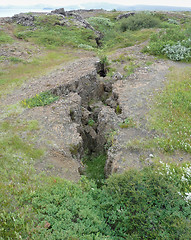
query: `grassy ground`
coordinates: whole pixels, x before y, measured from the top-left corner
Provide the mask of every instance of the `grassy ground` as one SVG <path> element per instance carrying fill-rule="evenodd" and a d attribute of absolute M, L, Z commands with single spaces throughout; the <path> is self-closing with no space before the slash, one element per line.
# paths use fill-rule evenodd
<path fill-rule="evenodd" d="M 30 221 L 30 210 L 28 207 L 21 204 L 23 195 L 30 193 L 35 190 L 40 183 L 40 178 L 36 174 L 34 168 L 34 163 L 36 159 L 40 158 L 43 154 L 43 149 L 40 149 L 35 146 L 35 140 L 34 142 L 35 135 L 39 128 L 38 122 L 34 120 L 28 121 L 15 120 L 16 113 L 12 110 L 12 114 L 9 114 L 6 120 L 0 122 L 0 168 L 1 180 L 0 187 L 1 191 L 0 198 L 1 211 L 0 224 L 0 239 L 19 239 L 19 235 L 18 233 L 21 229 L 25 232 Z M 23 139 L 23 133 L 25 136 Z"/>
<path fill-rule="evenodd" d="M 172 69 L 172 70 L 168 77 L 169 78 L 169 82 L 164 91 L 156 97 L 154 106 L 152 108 L 150 115 L 150 126 L 155 129 L 160 133 L 164 134 L 164 137 L 160 137 L 155 140 L 159 148 L 161 148 L 166 151 L 182 150 L 187 152 L 191 152 L 191 90 L 191 71 L 189 67 L 185 69 L 179 70 Z"/>
<path fill-rule="evenodd" d="M 74 52 L 75 51 L 71 49 L 68 53 L 68 50 L 59 48 L 52 50 L 48 50 L 41 56 L 34 58 L 28 62 L 17 62 L 19 63 L 11 62 L 11 63 L 7 65 L 3 65 L 0 76 L 0 96 L 10 90 L 17 86 L 19 86 L 26 80 L 30 78 L 39 76 L 44 74 L 52 70 L 62 63 L 67 62 L 76 58 L 75 54 L 73 54 Z"/>
<path fill-rule="evenodd" d="M 13 41 L 13 40 L 8 34 L 1 30 L 0 31 L 0 45 L 3 44 L 8 43 L 12 43 Z"/>
<path fill-rule="evenodd" d="M 164 90 L 156 94 L 152 101 L 151 109 L 148 115 L 148 126 L 151 130 L 155 130 L 158 136 L 153 139 L 139 139 L 134 142 L 129 142 L 127 146 L 137 146 L 148 149 L 153 149 L 169 153 L 172 153 L 176 150 L 191 153 L 191 124 L 190 126 L 191 118 L 191 105 L 191 84 L 190 86 L 191 78 L 191 71 L 189 67 L 188 68 L 178 69 L 171 69 L 171 72 L 168 76 L 168 81 Z"/>

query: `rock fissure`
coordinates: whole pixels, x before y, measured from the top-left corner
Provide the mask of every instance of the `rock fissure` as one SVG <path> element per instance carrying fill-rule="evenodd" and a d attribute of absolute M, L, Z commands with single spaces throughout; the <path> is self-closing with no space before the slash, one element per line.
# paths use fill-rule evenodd
<path fill-rule="evenodd" d="M 84 155 L 92 156 L 92 154 L 96 155 L 98 153 L 106 153 L 105 145 L 106 145 L 109 132 L 113 131 L 118 125 L 121 119 L 117 114 L 116 111 L 117 106 L 119 106 L 118 99 L 118 95 L 112 91 L 112 83 L 118 79 L 113 79 L 105 81 L 104 77 L 100 77 L 98 72 L 96 69 L 91 72 L 77 79 L 73 80 L 73 82 L 69 82 L 52 89 L 51 90 L 52 93 L 63 98 L 66 98 L 72 94 L 73 94 L 73 103 L 70 107 L 69 114 L 72 122 L 76 123 L 77 130 L 81 137 L 82 141 L 81 145 L 75 146 L 71 146 L 71 152 L 72 156 L 80 162 Z"/>

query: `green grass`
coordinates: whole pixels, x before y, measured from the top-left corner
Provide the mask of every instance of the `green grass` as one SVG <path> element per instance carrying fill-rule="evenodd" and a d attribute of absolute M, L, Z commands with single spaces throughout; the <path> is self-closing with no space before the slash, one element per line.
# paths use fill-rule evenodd
<path fill-rule="evenodd" d="M 35 161 L 41 157 L 44 151 L 41 149 L 37 148 L 32 140 L 34 138 L 35 134 L 39 127 L 36 120 L 27 121 L 15 120 L 10 116 L 5 120 L 0 122 L 0 173 L 1 177 L 0 190 L 0 203 L 1 207 L 0 212 L 0 239 L 20 239 L 19 235 L 26 236 L 28 227 L 32 225 L 32 223 L 30 218 L 33 214 L 30 208 L 23 204 L 22 196 L 29 194 L 35 190 L 40 183 L 40 180 L 35 173 L 34 166 Z M 24 132 L 25 134 L 25 140 L 21 137 Z"/>
<path fill-rule="evenodd" d="M 164 134 L 164 137 L 160 137 L 155 139 L 156 142 L 159 148 L 161 148 L 166 151 L 182 150 L 191 153 L 191 105 L 191 72 L 189 68 L 180 70 L 173 69 L 169 77 L 169 82 L 164 89 L 156 98 L 149 117 L 150 121 L 150 126 L 158 131 L 159 133 Z"/>
<path fill-rule="evenodd" d="M 153 139 L 149 138 L 143 138 L 134 140 L 127 143 L 127 147 L 148 149 L 152 149 L 154 151 L 158 150 L 167 153 L 171 154 L 175 151 L 181 151 L 191 153 L 191 91 L 191 72 L 190 68 L 178 69 L 173 68 L 171 72 L 168 77 L 168 81 L 163 91 L 160 92 L 154 97 L 150 106 L 151 109 L 148 115 L 148 126 L 151 130 L 155 130 L 158 136 Z"/>
<path fill-rule="evenodd" d="M 112 59 L 112 62 L 116 62 L 121 63 L 128 62 L 132 60 L 133 60 L 133 58 L 125 54 L 120 54 L 118 58 L 114 59 Z"/>
<path fill-rule="evenodd" d="M 92 47 L 96 47 L 95 36 L 93 31 L 88 29 L 82 28 L 78 28 L 74 26 L 69 27 L 63 26 L 52 26 L 47 25 L 43 26 L 37 26 L 35 31 L 30 30 L 30 28 L 18 26 L 15 30 L 15 35 L 17 38 L 36 43 L 37 44 L 50 48 L 54 47 L 60 47 L 64 46 L 77 47 L 82 44 L 87 45 L 87 44 Z"/>
<path fill-rule="evenodd" d="M 20 58 L 16 57 L 11 57 L 7 58 L 10 59 L 8 60 L 14 63 L 19 63 L 23 62 L 24 64 L 24 60 Z"/>
<path fill-rule="evenodd" d="M 145 41 L 150 38 L 150 34 L 155 32 L 155 30 L 153 29 L 144 29 L 136 31 L 126 30 L 128 31 L 123 32 L 121 29 L 121 21 L 116 21 L 115 18 L 120 13 L 110 13 L 112 14 L 107 14 L 101 15 L 98 17 L 89 18 L 88 20 L 94 27 L 96 29 L 103 33 L 102 46 L 101 46 L 104 51 L 109 51 L 114 50 L 118 48 L 128 47 Z"/>
<path fill-rule="evenodd" d="M 71 60 L 76 58 L 74 51 L 75 50 L 69 49 L 62 49 L 58 48 L 58 49 L 51 50 L 47 50 L 44 54 L 44 55 L 34 58 L 29 62 L 18 62 L 15 66 L 15 62 L 8 66 L 7 65 L 2 67 L 2 71 L 0 75 L 0 96 L 12 90 L 14 87 L 19 86 L 26 80 L 33 77 L 39 76 L 48 72 L 56 68 L 59 64 L 70 61 Z"/>
<path fill-rule="evenodd" d="M 1 30 L 0 31 L 0 45 L 3 44 L 12 43 L 13 41 L 13 40 L 8 34 Z"/>
<path fill-rule="evenodd" d="M 103 48 L 105 51 L 109 51 L 114 50 L 119 48 L 123 48 L 132 46 L 136 44 L 139 44 L 149 39 L 150 35 L 156 31 L 152 29 L 147 29 L 135 31 L 128 31 L 122 32 L 118 29 L 120 28 L 116 26 L 117 27 L 105 33 L 103 40 Z"/>
<path fill-rule="evenodd" d="M 35 107 L 49 105 L 54 102 L 58 100 L 59 98 L 59 97 L 55 95 L 48 91 L 47 92 L 43 92 L 39 94 L 36 94 L 34 97 L 27 99 L 24 100 L 20 103 L 25 107 L 31 108 Z"/>
<path fill-rule="evenodd" d="M 104 168 L 107 156 L 104 154 L 99 154 L 101 155 L 96 155 L 88 156 L 88 155 L 84 157 L 83 162 L 86 166 L 86 176 L 90 179 L 94 180 L 97 184 L 99 186 L 101 186 L 103 181 L 105 178 L 104 172 Z"/>

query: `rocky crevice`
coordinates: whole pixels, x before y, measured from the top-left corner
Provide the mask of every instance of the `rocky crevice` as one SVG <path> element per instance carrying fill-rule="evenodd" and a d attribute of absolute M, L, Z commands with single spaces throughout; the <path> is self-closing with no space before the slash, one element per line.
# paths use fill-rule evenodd
<path fill-rule="evenodd" d="M 70 105 L 70 117 L 72 122 L 76 124 L 77 130 L 81 137 L 82 141 L 80 145 L 76 146 L 71 146 L 70 150 L 73 157 L 77 159 L 80 162 L 85 153 L 89 155 L 99 153 L 107 151 L 106 150 L 105 146 L 107 142 L 108 134 L 112 131 L 117 128 L 120 121 L 120 117 L 116 113 L 116 108 L 119 104 L 118 101 L 118 97 L 112 90 L 112 85 L 116 78 L 112 78 L 106 81 L 103 77 L 99 77 L 98 72 L 95 67 L 93 71 L 79 78 L 64 84 L 50 90 L 52 93 L 63 98 L 67 98 L 68 96 L 72 96 L 72 102 Z"/>

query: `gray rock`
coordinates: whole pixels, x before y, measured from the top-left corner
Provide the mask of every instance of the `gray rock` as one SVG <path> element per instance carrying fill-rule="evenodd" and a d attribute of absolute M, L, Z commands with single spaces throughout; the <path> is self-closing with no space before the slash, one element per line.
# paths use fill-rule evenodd
<path fill-rule="evenodd" d="M 14 15 L 12 18 L 11 18 L 13 22 L 17 22 L 15 23 L 25 26 L 34 26 L 34 22 L 35 18 L 34 15 L 30 15 L 21 13 L 19 14 Z"/>
<path fill-rule="evenodd" d="M 121 73 L 117 72 L 118 73 L 115 73 L 112 77 L 114 81 L 120 80 L 124 77 L 123 76 Z"/>
<path fill-rule="evenodd" d="M 119 17 L 118 15 L 116 19 L 119 20 L 125 18 L 127 18 L 136 14 L 133 12 L 128 12 L 130 13 L 120 14 Z"/>

